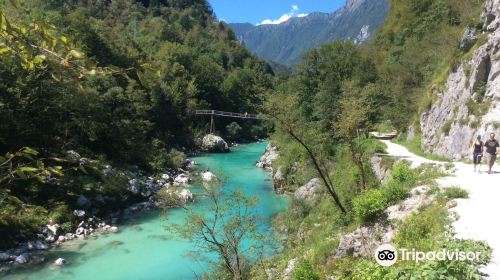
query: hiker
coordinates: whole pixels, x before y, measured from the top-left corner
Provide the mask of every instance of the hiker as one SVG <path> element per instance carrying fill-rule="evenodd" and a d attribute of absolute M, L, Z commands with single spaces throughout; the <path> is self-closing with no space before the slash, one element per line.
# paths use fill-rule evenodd
<path fill-rule="evenodd" d="M 484 153 L 486 161 L 488 165 L 488 174 L 491 174 L 492 168 L 495 161 L 500 150 L 499 146 L 500 147 L 499 143 L 495 138 L 495 133 L 490 133 L 490 139 L 485 142 L 484 145 L 485 149 L 485 153 Z"/>
<path fill-rule="evenodd" d="M 473 156 L 474 172 L 478 171 L 480 173 L 482 159 L 484 151 L 484 144 L 482 140 L 481 142 L 481 137 L 479 134 L 476 139 L 473 142 L 471 147 L 473 152 Z M 476 169 L 478 164 L 480 168 Z"/>

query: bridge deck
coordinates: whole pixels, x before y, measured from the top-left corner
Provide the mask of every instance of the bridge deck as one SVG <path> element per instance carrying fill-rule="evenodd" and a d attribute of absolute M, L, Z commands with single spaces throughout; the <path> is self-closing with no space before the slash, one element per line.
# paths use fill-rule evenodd
<path fill-rule="evenodd" d="M 264 119 L 263 115 L 252 114 L 242 113 L 237 113 L 220 111 L 212 110 L 195 110 L 195 114 L 198 115 L 211 115 L 229 117 L 235 118 L 252 119 Z"/>

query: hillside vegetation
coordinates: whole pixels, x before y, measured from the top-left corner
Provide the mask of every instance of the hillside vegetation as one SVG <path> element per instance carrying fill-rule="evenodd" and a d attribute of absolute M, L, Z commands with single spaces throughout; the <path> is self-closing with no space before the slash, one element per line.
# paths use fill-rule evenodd
<path fill-rule="evenodd" d="M 100 171 L 108 163 L 121 168 L 133 168 L 152 174 L 181 165 L 185 153 L 195 148 L 194 139 L 207 132 L 206 121 L 191 114 L 193 109 L 211 109 L 240 112 L 255 112 L 272 84 L 272 73 L 269 66 L 249 53 L 236 39 L 230 27 L 213 19 L 211 8 L 205 0 L 109 1 L 86 1 L 70 0 L 32 1 L 14 0 L 0 2 L 1 19 L 0 56 L 0 150 L 0 224 L 1 246 L 11 245 L 14 240 L 29 238 L 53 217 L 52 222 L 65 223 L 67 231 L 73 227 L 72 210 L 80 193 L 92 198 L 97 195 L 112 196 L 114 202 L 107 206 L 115 209 L 135 199 L 128 192 L 125 176 L 104 180 Z M 262 133 L 260 128 L 249 122 L 240 124 L 245 128 L 237 137 L 248 137 Z M 66 153 L 71 150 L 93 160 L 72 164 L 66 160 Z M 225 135 L 228 122 L 220 121 L 216 129 Z"/>
<path fill-rule="evenodd" d="M 403 132 L 433 100 L 431 88 L 442 86 L 449 73 L 468 55 L 459 49 L 459 43 L 466 27 L 478 25 L 484 1 L 419 1 L 390 1 L 391 9 L 387 19 L 370 43 L 360 47 L 348 42 L 333 42 L 307 52 L 293 74 L 281 84 L 267 102 L 267 109 L 281 121 L 271 138 L 273 144 L 277 146 L 280 156 L 274 163 L 274 179 L 283 190 L 294 192 L 321 172 L 326 173 L 346 210 L 345 214 L 322 186 L 320 194 L 314 201 L 295 198 L 287 211 L 276 219 L 276 226 L 286 241 L 286 247 L 281 255 L 254 269 L 256 279 L 265 279 L 270 276 L 294 279 L 321 279 L 332 276 L 342 279 L 424 279 L 479 279 L 478 263 L 458 262 L 436 262 L 418 263 L 404 262 L 390 268 L 382 268 L 370 257 L 348 256 L 336 258 L 341 236 L 360 227 L 372 227 L 377 224 L 389 225 L 383 214 L 386 208 L 406 198 L 410 189 L 423 184 L 432 184 L 433 179 L 444 174 L 432 169 L 412 170 L 403 164 L 392 166 L 392 162 L 384 163 L 394 169 L 387 183 L 380 183 L 371 171 L 370 159 L 376 152 L 383 152 L 384 148 L 366 134 L 371 130 L 389 131 L 395 128 Z M 427 250 L 471 248 L 486 252 L 480 263 L 488 263 L 488 247 L 482 243 L 452 239 L 448 229 L 450 222 L 445 206 L 450 197 L 434 188 L 428 195 L 436 195 L 433 204 L 418 209 L 419 213 L 393 225 L 398 230 L 393 240 L 397 246 Z M 313 151 L 314 159 L 301 143 L 306 143 Z M 320 168 L 314 168 L 313 160 L 320 161 Z"/>

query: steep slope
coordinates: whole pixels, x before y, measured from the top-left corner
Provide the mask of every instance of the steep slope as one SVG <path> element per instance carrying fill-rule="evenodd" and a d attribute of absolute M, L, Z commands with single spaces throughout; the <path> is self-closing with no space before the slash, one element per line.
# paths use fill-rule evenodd
<path fill-rule="evenodd" d="M 297 63 L 304 52 L 327 42 L 338 39 L 350 39 L 357 42 L 361 42 L 367 39 L 373 31 L 379 27 L 385 19 L 389 9 L 389 5 L 387 0 L 348 0 L 345 6 L 332 13 L 312 13 L 304 17 L 293 18 L 283 23 L 276 25 L 269 24 L 256 26 L 249 24 L 230 24 L 240 40 L 252 51 L 263 58 L 286 65 L 291 65 Z"/>
<path fill-rule="evenodd" d="M 491 132 L 500 133 L 500 0 L 487 0 L 478 28 L 467 29 L 460 45 L 464 48 L 477 42 L 475 46 L 470 49 L 462 63 L 448 76 L 444 89 L 434 88 L 432 93 L 435 100 L 429 110 L 420 115 L 420 127 L 422 134 L 422 146 L 429 151 L 456 160 L 469 156 L 470 152 L 469 147 L 476 134 L 485 137 Z"/>

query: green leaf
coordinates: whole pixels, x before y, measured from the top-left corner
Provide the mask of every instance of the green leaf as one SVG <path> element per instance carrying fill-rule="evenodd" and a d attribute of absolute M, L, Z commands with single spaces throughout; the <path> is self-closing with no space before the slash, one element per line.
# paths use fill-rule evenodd
<path fill-rule="evenodd" d="M 52 173 L 57 175 L 58 176 L 63 176 L 63 173 L 61 171 L 51 167 L 49 167 L 48 170 Z"/>
<path fill-rule="evenodd" d="M 38 151 L 35 150 L 29 147 L 25 147 L 21 149 L 21 152 L 26 154 L 35 155 L 35 156 L 38 155 Z"/>
<path fill-rule="evenodd" d="M 68 56 L 74 57 L 75 58 L 80 59 L 84 57 L 83 53 L 80 52 L 75 50 L 71 50 L 68 54 Z"/>
<path fill-rule="evenodd" d="M 22 173 L 27 172 L 34 172 L 38 171 L 38 169 L 33 167 L 21 167 L 17 170 L 24 172 Z"/>

